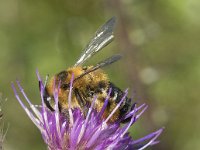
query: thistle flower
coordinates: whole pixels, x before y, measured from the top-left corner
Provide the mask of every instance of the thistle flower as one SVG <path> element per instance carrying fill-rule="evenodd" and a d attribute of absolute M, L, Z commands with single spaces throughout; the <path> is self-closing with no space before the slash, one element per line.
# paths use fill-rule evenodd
<path fill-rule="evenodd" d="M 105 101 L 104 105 L 99 113 L 93 108 L 95 101 L 98 97 L 94 97 L 93 101 L 86 115 L 78 108 L 73 109 L 70 107 L 71 103 L 71 96 L 73 85 L 73 79 L 71 80 L 69 96 L 68 100 L 69 108 L 68 110 L 69 116 L 67 117 L 60 112 L 58 106 L 58 87 L 55 87 L 54 89 L 55 111 L 51 111 L 45 106 L 43 97 L 44 85 L 41 79 L 37 73 L 40 86 L 40 94 L 42 102 L 40 106 L 35 105 L 31 103 L 20 84 L 17 80 L 17 85 L 20 91 L 25 99 L 29 105 L 28 107 L 23 103 L 16 90 L 13 84 L 12 85 L 15 95 L 18 101 L 29 117 L 37 127 L 40 131 L 44 140 L 49 150 L 67 150 L 65 149 L 74 150 L 100 150 L 109 149 L 107 150 L 116 149 L 137 149 L 141 150 L 147 147 L 158 143 L 157 138 L 162 132 L 163 130 L 162 128 L 140 139 L 134 140 L 130 137 L 128 133 L 128 129 L 136 122 L 143 112 L 147 109 L 147 105 L 143 104 L 137 108 L 135 104 L 133 105 L 134 109 L 126 115 L 123 119 L 131 117 L 130 121 L 123 126 L 124 127 L 120 126 L 120 120 L 116 121 L 113 123 L 108 123 L 108 121 L 119 107 L 122 102 L 123 102 L 124 98 L 123 97 L 121 101 L 107 118 L 102 119 L 102 115 L 106 107 L 109 97 L 109 93 Z"/>

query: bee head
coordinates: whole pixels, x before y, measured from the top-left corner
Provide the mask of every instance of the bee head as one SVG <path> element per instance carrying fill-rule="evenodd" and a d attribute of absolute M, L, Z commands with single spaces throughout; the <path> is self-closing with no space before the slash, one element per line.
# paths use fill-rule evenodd
<path fill-rule="evenodd" d="M 61 72 L 57 74 L 57 81 L 61 82 L 61 84 L 66 82 L 68 76 L 68 72 L 64 70 L 65 71 L 61 71 Z"/>
<path fill-rule="evenodd" d="M 49 80 L 45 86 L 44 90 L 43 91 L 43 98 L 46 105 L 51 111 L 54 111 L 54 106 L 55 102 L 54 97 L 55 88 L 59 88 L 58 99 L 59 97 L 59 101 L 60 103 L 60 99 L 64 99 L 65 96 L 66 98 L 68 93 L 67 90 L 69 89 L 68 82 L 71 80 L 69 79 L 70 73 L 67 73 L 69 72 L 65 70 L 63 71 L 62 71 L 57 74 L 49 79 Z"/>
<path fill-rule="evenodd" d="M 68 76 L 68 72 L 64 70 L 65 71 L 62 71 L 49 79 L 49 80 L 45 86 L 44 96 L 46 94 L 47 96 L 52 97 L 53 97 L 55 89 L 55 88 L 57 89 L 58 87 L 60 92 L 66 90 L 67 90 Z M 59 94 L 60 96 L 60 93 Z"/>
<path fill-rule="evenodd" d="M 72 74 L 72 73 L 73 72 L 69 71 L 63 70 L 65 71 L 60 71 L 62 72 L 58 73 L 56 77 L 57 77 L 56 82 L 57 87 L 60 83 L 60 87 L 63 91 L 64 89 L 64 91 L 69 89 L 69 85 Z"/>
<path fill-rule="evenodd" d="M 84 83 L 84 81 L 79 79 L 80 80 L 76 80 L 77 77 L 81 77 L 79 76 L 84 73 L 86 69 L 81 67 L 74 67 L 66 70 L 64 70 L 56 74 L 55 76 L 51 77 L 45 86 L 44 92 L 43 95 L 44 101 L 46 105 L 49 109 L 53 111 L 54 109 L 54 105 L 55 101 L 54 100 L 54 96 L 55 88 L 59 88 L 58 99 L 59 97 L 59 102 L 62 106 L 63 102 L 65 102 L 68 97 L 70 86 L 70 84 L 72 76 L 74 76 L 74 78 L 77 82 L 74 81 L 73 87 L 78 88 L 79 88 L 83 85 L 85 85 L 86 84 L 81 84 L 77 81 L 81 81 L 81 83 Z"/>

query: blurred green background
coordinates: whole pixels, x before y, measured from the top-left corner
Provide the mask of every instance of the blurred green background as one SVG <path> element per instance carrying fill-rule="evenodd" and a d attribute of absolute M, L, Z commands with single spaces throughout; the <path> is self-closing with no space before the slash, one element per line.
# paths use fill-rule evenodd
<path fill-rule="evenodd" d="M 120 53 L 124 56 L 122 60 L 112 65 L 105 68 L 112 82 L 116 83 L 122 89 L 129 87 L 130 95 L 134 92 L 135 98 L 141 105 L 144 102 L 148 104 L 149 108 L 135 125 L 131 129 L 131 135 L 135 138 L 141 137 L 165 125 L 165 131 L 159 138 L 162 142 L 149 149 L 168 150 L 175 150 L 179 149 L 184 150 L 196 150 L 200 149 L 200 116 L 200 47 L 200 0 L 170 0 L 166 1 L 160 0 L 87 0 L 83 1 L 51 0 L 0 0 L 0 91 L 3 99 L 7 99 L 3 106 L 5 129 L 9 123 L 9 127 L 4 145 L 6 150 L 25 150 L 46 149 L 39 132 L 22 109 L 15 98 L 11 86 L 11 82 L 19 78 L 29 98 L 36 104 L 40 104 L 38 88 L 38 83 L 35 72 L 37 68 L 43 77 L 48 74 L 52 75 L 74 64 L 83 49 L 98 27 L 113 16 L 117 16 L 117 25 L 115 31 L 115 41 L 85 64 L 94 64 L 106 57 L 116 53 Z"/>

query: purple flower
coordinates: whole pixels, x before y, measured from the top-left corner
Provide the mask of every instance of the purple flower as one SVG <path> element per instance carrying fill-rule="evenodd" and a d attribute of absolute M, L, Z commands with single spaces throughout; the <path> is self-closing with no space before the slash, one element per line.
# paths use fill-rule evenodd
<path fill-rule="evenodd" d="M 23 103 L 16 90 L 13 84 L 12 85 L 15 95 L 18 101 L 34 124 L 38 127 L 47 146 L 49 150 L 67 150 L 65 149 L 74 150 L 100 150 L 109 149 L 107 150 L 116 149 L 137 149 L 141 150 L 147 147 L 159 143 L 156 140 L 158 136 L 162 133 L 163 129 L 162 128 L 140 139 L 134 140 L 130 137 L 128 133 L 128 129 L 136 122 L 143 112 L 147 109 L 147 105 L 144 104 L 138 107 L 134 104 L 134 109 L 125 116 L 124 119 L 131 117 L 130 121 L 123 126 L 120 126 L 120 120 L 116 121 L 113 123 L 108 123 L 108 121 L 119 107 L 121 102 L 125 99 L 123 97 L 121 101 L 107 118 L 102 119 L 102 115 L 106 107 L 109 98 L 109 94 L 107 97 L 104 105 L 100 112 L 98 112 L 93 108 L 95 101 L 98 97 L 94 97 L 92 104 L 89 107 L 87 114 L 85 116 L 79 108 L 74 109 L 70 108 L 71 102 L 71 96 L 73 85 L 73 78 L 71 81 L 69 98 L 68 99 L 69 108 L 68 110 L 69 116 L 67 117 L 59 112 L 58 103 L 58 88 L 54 87 L 55 111 L 51 111 L 45 106 L 43 97 L 44 85 L 41 80 L 38 73 L 38 79 L 40 82 L 40 93 L 42 102 L 41 106 L 37 106 L 32 104 L 26 95 L 18 80 L 17 84 L 23 96 L 29 105 L 28 107 Z"/>

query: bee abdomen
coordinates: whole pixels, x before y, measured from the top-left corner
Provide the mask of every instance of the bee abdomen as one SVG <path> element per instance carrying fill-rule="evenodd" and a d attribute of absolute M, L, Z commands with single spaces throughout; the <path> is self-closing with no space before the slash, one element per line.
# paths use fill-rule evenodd
<path fill-rule="evenodd" d="M 121 101 L 125 94 L 122 90 L 117 87 L 112 83 L 110 81 L 109 85 L 109 89 L 111 88 L 112 90 L 110 96 L 110 98 L 114 100 L 117 104 Z M 125 97 L 125 99 L 121 105 L 119 109 L 120 109 L 120 117 L 123 117 L 126 113 L 130 111 L 131 107 L 131 99 L 127 97 Z"/>

